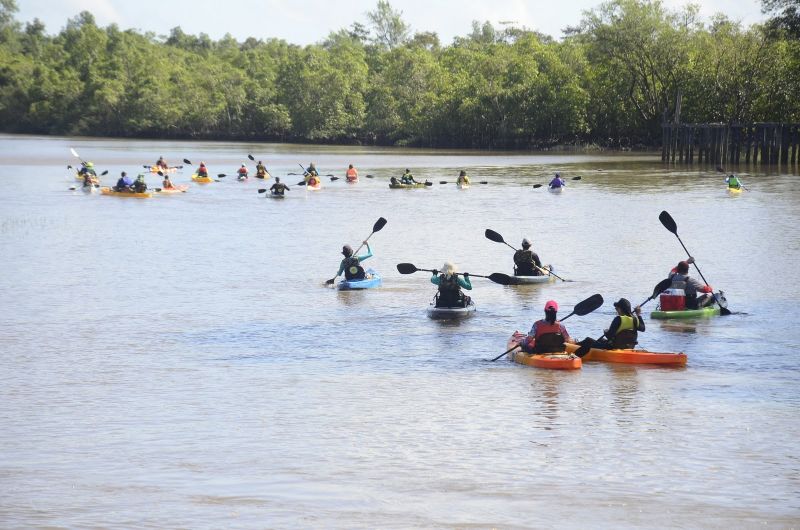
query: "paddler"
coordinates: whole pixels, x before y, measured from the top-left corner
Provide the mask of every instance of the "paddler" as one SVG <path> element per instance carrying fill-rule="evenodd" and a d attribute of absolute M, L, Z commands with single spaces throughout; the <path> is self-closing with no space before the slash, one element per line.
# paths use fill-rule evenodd
<path fill-rule="evenodd" d="M 411 170 L 407 168 L 402 176 L 401 175 L 400 182 L 403 184 L 418 184 L 418 183 L 414 178 L 410 171 Z"/>
<path fill-rule="evenodd" d="M 633 349 L 637 343 L 638 332 L 645 332 L 645 326 L 644 321 L 641 317 L 641 309 L 638 305 L 632 313 L 630 301 L 624 298 L 621 298 L 613 304 L 617 313 L 608 329 L 605 330 L 604 337 L 598 341 L 594 341 L 591 347 L 599 349 Z"/>
<path fill-rule="evenodd" d="M 240 180 L 244 180 L 248 178 L 248 170 L 245 164 L 242 164 L 240 168 L 237 171 L 238 179 Z"/>
<path fill-rule="evenodd" d="M 208 177 L 208 171 L 206 166 L 204 162 L 201 161 L 196 173 L 198 177 Z"/>
<path fill-rule="evenodd" d="M 463 186 L 464 185 L 470 185 L 470 180 L 465 170 L 461 170 L 457 179 L 457 185 Z"/>
<path fill-rule="evenodd" d="M 171 181 L 168 175 L 164 175 L 164 178 L 162 184 L 162 188 L 167 189 L 174 189 L 174 186 Z"/>
<path fill-rule="evenodd" d="M 534 353 L 559 353 L 565 351 L 564 342 L 573 342 L 565 327 L 557 319 L 558 305 L 556 301 L 552 300 L 546 302 L 544 310 L 546 318 L 536 321 L 533 325 L 527 336 L 521 343 L 524 351 Z"/>
<path fill-rule="evenodd" d="M 548 185 L 549 189 L 554 189 L 564 187 L 566 187 L 566 182 L 561 178 L 560 173 L 556 172 L 554 177 Z"/>
<path fill-rule="evenodd" d="M 681 290 L 685 293 L 685 307 L 692 310 L 702 308 L 714 302 L 713 287 L 700 282 L 688 275 L 689 269 L 689 265 L 694 262 L 694 258 L 690 257 L 688 260 L 679 262 L 677 266 L 671 271 L 668 277 L 672 282 L 670 289 Z"/>
<path fill-rule="evenodd" d="M 441 272 L 434 269 L 432 272 L 431 283 L 438 285 L 438 292 L 435 298 L 436 303 L 436 307 L 467 307 L 471 301 L 470 297 L 464 294 L 461 288 L 471 290 L 472 288 L 469 273 L 458 275 L 455 265 L 448 260 L 443 266 Z"/>
<path fill-rule="evenodd" d="M 259 160 L 256 166 L 256 177 L 259 178 L 264 179 L 269 178 L 269 176 L 266 168 L 263 164 L 262 161 Z"/>
<path fill-rule="evenodd" d="M 354 181 L 358 180 L 358 173 L 356 169 L 357 168 L 354 168 L 353 164 L 349 164 L 349 166 L 346 172 L 346 179 L 349 181 Z"/>
<path fill-rule="evenodd" d="M 732 174 L 725 178 L 725 182 L 728 184 L 728 188 L 730 189 L 734 189 L 738 190 L 741 189 L 741 183 L 738 179 L 734 174 Z"/>
<path fill-rule="evenodd" d="M 367 241 L 362 241 L 363 245 L 366 245 L 367 253 L 360 256 L 354 256 L 354 251 L 350 245 L 344 245 L 341 252 L 344 257 L 341 262 L 337 274 L 325 283 L 331 284 L 334 283 L 335 279 L 344 273 L 347 280 L 361 280 L 368 277 L 360 263 L 361 262 L 373 256 L 371 249 Z"/>
<path fill-rule="evenodd" d="M 133 184 L 132 188 L 135 193 L 143 193 L 147 191 L 147 186 L 143 174 L 139 174 L 136 180 Z"/>
<path fill-rule="evenodd" d="M 270 192 L 275 195 L 279 195 L 283 196 L 285 191 L 291 189 L 285 184 L 280 181 L 280 177 L 276 177 L 273 184 L 270 188 Z"/>
<path fill-rule="evenodd" d="M 130 192 L 133 185 L 133 181 L 128 177 L 126 172 L 123 171 L 115 186 L 113 188 L 114 191 L 121 192 Z"/>
<path fill-rule="evenodd" d="M 513 257 L 515 266 L 515 275 L 522 276 L 538 276 L 543 274 L 540 269 L 542 265 L 539 256 L 531 250 L 532 243 L 526 236 L 521 243 L 522 249 L 516 251 Z"/>
<path fill-rule="evenodd" d="M 81 168 L 78 170 L 78 174 L 82 176 L 89 175 L 96 176 L 96 171 L 95 171 L 93 162 L 82 162 Z"/>
<path fill-rule="evenodd" d="M 162 155 L 161 155 L 155 165 L 156 165 L 157 168 L 165 170 L 169 168 L 168 164 Z"/>

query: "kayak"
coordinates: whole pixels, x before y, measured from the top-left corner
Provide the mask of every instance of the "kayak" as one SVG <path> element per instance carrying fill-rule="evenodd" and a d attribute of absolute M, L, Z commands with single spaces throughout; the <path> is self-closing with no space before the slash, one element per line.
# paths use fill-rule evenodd
<path fill-rule="evenodd" d="M 686 310 L 664 311 L 658 310 L 651 312 L 650 317 L 654 319 L 686 319 L 708 317 L 720 315 L 720 308 L 717 304 L 694 310 Z"/>
<path fill-rule="evenodd" d="M 169 167 L 165 169 L 157 167 L 158 166 L 150 166 L 150 172 L 153 173 L 157 173 L 160 171 L 163 173 L 173 173 L 177 171 L 177 167 Z"/>
<path fill-rule="evenodd" d="M 381 277 L 377 272 L 370 268 L 365 271 L 367 278 L 360 280 L 349 280 L 345 279 L 341 280 L 337 286 L 341 290 L 359 290 L 379 287 L 381 284 Z"/>
<path fill-rule="evenodd" d="M 608 350 L 591 348 L 587 354 L 582 358 L 582 361 L 601 361 L 615 363 L 638 364 L 686 365 L 687 357 L 685 353 L 672 353 L 652 352 L 644 350 L 624 349 L 616 349 Z M 574 353 L 581 345 L 568 343 L 565 350 L 570 353 Z"/>
<path fill-rule="evenodd" d="M 264 175 L 256 173 L 255 177 L 264 180 L 271 178 L 271 176 L 268 171 L 263 174 Z"/>
<path fill-rule="evenodd" d="M 428 307 L 427 312 L 428 317 L 435 319 L 456 319 L 465 318 L 473 315 L 476 311 L 476 306 L 471 300 L 466 307 L 436 307 L 434 303 Z"/>
<path fill-rule="evenodd" d="M 742 193 L 743 189 L 744 188 L 739 187 L 739 188 L 732 187 L 728 187 L 728 192 L 734 194 L 738 194 Z"/>
<path fill-rule="evenodd" d="M 170 188 L 155 188 L 154 191 L 159 195 L 168 195 L 184 193 L 188 190 L 188 186 L 183 185 Z"/>
<path fill-rule="evenodd" d="M 238 175 L 237 178 L 238 181 L 247 181 L 249 177 L 247 175 L 241 176 L 243 175 Z"/>
<path fill-rule="evenodd" d="M 357 177 L 353 178 L 347 177 L 346 180 L 349 183 L 353 183 L 353 184 L 358 182 L 359 180 Z"/>
<path fill-rule="evenodd" d="M 101 194 L 106 195 L 110 195 L 122 197 L 139 198 L 150 198 L 153 196 L 153 192 L 148 191 L 140 193 L 132 192 L 125 192 L 127 191 L 119 192 L 114 190 L 109 187 L 101 187 L 100 190 Z"/>
<path fill-rule="evenodd" d="M 279 199 L 283 199 L 285 198 L 285 194 L 280 194 L 270 191 L 265 194 L 267 198 Z"/>
<path fill-rule="evenodd" d="M 564 191 L 564 187 L 562 186 L 560 187 L 548 187 L 548 191 L 549 191 L 552 193 L 561 193 Z"/>
<path fill-rule="evenodd" d="M 547 283 L 555 280 L 555 276 L 549 274 L 545 275 L 518 275 L 509 276 L 509 285 L 521 285 L 536 284 Z M 553 270 L 552 265 L 541 267 L 545 270 Z"/>
<path fill-rule="evenodd" d="M 462 183 L 457 183 L 457 188 L 460 189 L 469 189 L 470 187 L 470 183 L 466 182 Z"/>
<path fill-rule="evenodd" d="M 192 180 L 198 183 L 209 183 L 213 182 L 213 179 L 209 176 L 202 177 L 197 175 L 198 174 L 192 174 L 191 177 Z"/>
<path fill-rule="evenodd" d="M 422 188 L 429 187 L 424 183 L 404 184 L 400 183 L 394 184 L 390 183 L 389 186 L 392 189 L 411 189 Z"/>
<path fill-rule="evenodd" d="M 534 354 L 523 352 L 520 348 L 508 353 L 511 361 L 521 364 L 539 368 L 552 369 L 569 370 L 580 369 L 582 366 L 582 359 L 566 351 L 562 353 L 540 354 Z M 509 340 L 506 349 L 510 349 L 521 342 L 527 336 L 516 330 Z"/>

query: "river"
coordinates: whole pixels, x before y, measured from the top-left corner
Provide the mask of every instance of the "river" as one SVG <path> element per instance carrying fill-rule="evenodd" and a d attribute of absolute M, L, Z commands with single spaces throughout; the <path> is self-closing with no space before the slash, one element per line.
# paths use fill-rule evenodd
<path fill-rule="evenodd" d="M 798 358 L 794 336 L 800 292 L 800 176 L 745 168 L 739 175 L 750 191 L 731 197 L 724 188 L 723 175 L 704 167 L 668 168 L 655 153 L 506 153 L 239 143 L 2 136 L 0 140 L 0 245 L 6 272 L 0 279 L 2 365 L 0 392 L 0 526 L 10 528 L 654 528 L 795 528 L 800 526 L 800 492 Z M 727 295 L 731 316 L 675 323 L 648 319 L 639 344 L 653 350 L 687 352 L 684 369 L 586 362 L 581 370 L 561 373 L 488 360 L 502 353 L 512 330 L 527 330 L 550 298 L 559 301 L 562 316 L 594 292 L 604 295 L 604 307 L 564 323 L 574 337 L 599 336 L 614 316 L 612 302 L 622 296 L 638 304 L 685 254 L 678 240 L 657 219 L 667 209 L 706 278 Z M 425 310 L 435 291 L 426 272 L 400 276 L 395 264 L 408 261 L 420 268 L 439 268 L 446 259 L 472 274 L 511 273 L 511 249 L 483 237 L 489 227 L 515 246 L 527 235 L 543 260 L 569 281 L 530 287 L 506 287 L 473 277 L 476 316 L 455 325 L 427 319 Z M 185 158 L 228 176 L 206 186 L 190 183 L 188 167 L 172 178 L 191 187 L 185 195 L 136 200 L 72 192 L 70 147 L 95 164 L 110 186 L 123 169 L 134 174 L 161 155 L 174 164 Z M 365 263 L 383 274 L 383 288 L 366 292 L 341 292 L 323 285 L 338 269 L 342 244 L 358 246 L 381 215 L 388 225 L 369 239 L 375 256 Z M 237 182 L 231 175 L 250 153 L 293 187 L 284 201 L 265 200 L 262 181 Z M 313 161 L 321 171 L 341 176 L 350 162 L 363 176 L 356 185 L 326 179 L 320 193 L 294 186 L 300 167 Z M 388 178 L 406 169 L 435 183 L 427 190 L 389 190 Z M 542 187 L 557 170 L 568 180 L 567 192 L 555 196 Z M 453 183 L 462 168 L 474 179 L 470 190 L 458 190 Z"/>

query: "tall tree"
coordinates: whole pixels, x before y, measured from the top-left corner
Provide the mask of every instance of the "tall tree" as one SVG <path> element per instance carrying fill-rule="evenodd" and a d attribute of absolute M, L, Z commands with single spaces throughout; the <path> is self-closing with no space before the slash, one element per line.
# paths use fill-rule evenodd
<path fill-rule="evenodd" d="M 396 48 L 408 41 L 411 29 L 409 25 L 402 20 L 402 11 L 395 11 L 387 0 L 379 0 L 375 10 L 368 12 L 367 16 L 374 31 L 375 35 L 373 39 L 374 43 L 380 46 L 390 49 Z"/>

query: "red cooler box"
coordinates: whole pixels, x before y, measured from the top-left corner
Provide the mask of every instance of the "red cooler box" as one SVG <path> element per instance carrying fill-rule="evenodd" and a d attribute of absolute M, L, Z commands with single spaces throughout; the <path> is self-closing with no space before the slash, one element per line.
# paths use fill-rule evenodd
<path fill-rule="evenodd" d="M 661 293 L 659 301 L 661 310 L 664 311 L 676 311 L 685 310 L 685 292 L 681 289 L 668 289 Z"/>

